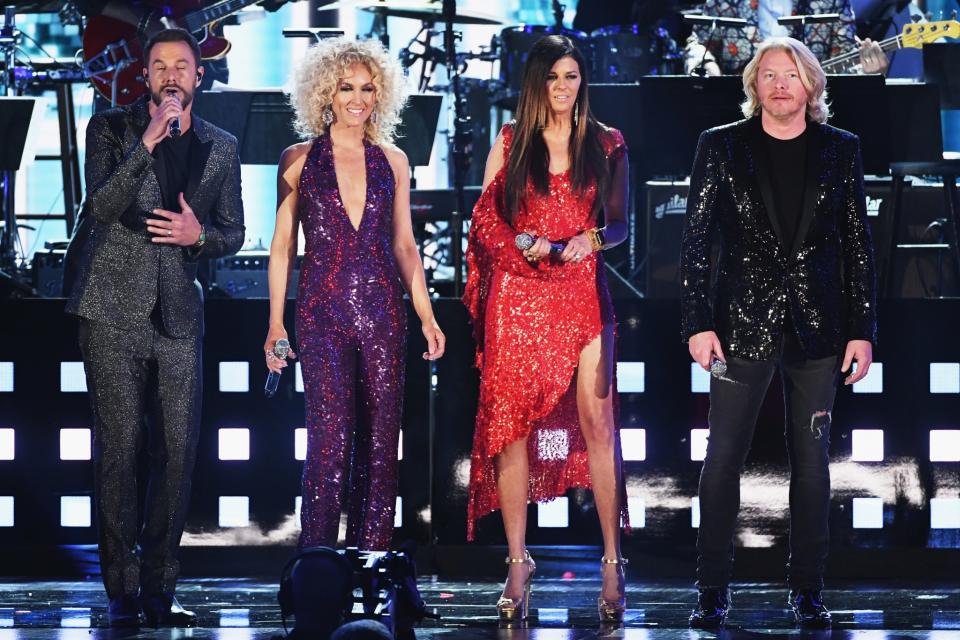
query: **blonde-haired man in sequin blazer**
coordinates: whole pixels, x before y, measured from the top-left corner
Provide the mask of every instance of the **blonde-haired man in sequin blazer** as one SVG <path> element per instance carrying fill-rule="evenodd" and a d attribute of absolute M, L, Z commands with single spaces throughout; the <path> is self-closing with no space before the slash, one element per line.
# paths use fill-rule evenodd
<path fill-rule="evenodd" d="M 739 507 L 739 480 L 767 388 L 778 369 L 783 380 L 786 411 L 786 437 L 791 469 L 790 502 L 789 601 L 800 626 L 828 627 L 831 618 L 820 597 L 828 548 L 830 418 L 840 374 L 858 365 L 844 380 L 849 385 L 867 375 L 876 333 L 873 253 L 867 220 L 858 137 L 829 125 L 824 73 L 808 47 L 791 38 L 774 38 L 763 43 L 744 71 L 745 120 L 706 131 L 700 138 L 692 173 L 682 245 L 682 335 L 694 360 L 711 373 L 709 424 L 710 435 L 699 487 L 701 521 L 697 538 L 699 602 L 690 619 L 691 627 L 715 627 L 723 624 L 729 605 L 727 589 L 732 567 L 732 544 Z M 723 241 L 714 283 L 711 279 L 711 242 L 717 236 Z"/>

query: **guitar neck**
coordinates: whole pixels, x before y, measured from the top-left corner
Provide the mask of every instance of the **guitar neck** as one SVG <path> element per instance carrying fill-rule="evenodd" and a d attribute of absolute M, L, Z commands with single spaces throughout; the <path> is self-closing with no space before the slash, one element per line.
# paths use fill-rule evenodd
<path fill-rule="evenodd" d="M 829 73 L 845 73 L 860 65 L 860 52 L 859 48 L 847 52 L 829 60 L 825 61 L 822 65 L 824 72 Z M 902 48 L 902 35 L 898 35 L 876 42 L 884 53 L 897 49 Z"/>
<path fill-rule="evenodd" d="M 188 31 L 193 32 L 199 31 L 211 23 L 226 17 L 259 0 L 221 0 L 201 9 L 185 14 L 181 19 Z"/>

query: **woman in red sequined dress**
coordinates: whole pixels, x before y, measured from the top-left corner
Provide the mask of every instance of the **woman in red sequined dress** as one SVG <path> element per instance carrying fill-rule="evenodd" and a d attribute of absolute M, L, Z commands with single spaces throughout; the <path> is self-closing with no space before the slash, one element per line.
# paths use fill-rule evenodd
<path fill-rule="evenodd" d="M 622 134 L 595 121 L 589 109 L 585 60 L 566 36 L 547 36 L 535 43 L 527 60 L 515 121 L 503 127 L 487 160 L 483 194 L 474 208 L 467 253 L 468 279 L 464 300 L 473 321 L 481 383 L 472 457 L 467 538 L 473 540 L 477 519 L 500 508 L 509 548 L 507 581 L 497 607 L 501 620 L 512 621 L 526 618 L 530 585 L 535 566 L 525 547 L 527 504 L 559 497 L 570 487 L 592 487 L 603 534 L 604 554 L 601 563 L 603 586 L 598 602 L 599 616 L 606 621 L 622 621 L 624 606 L 624 581 L 619 537 L 621 517 L 626 517 L 618 428 L 614 344 L 614 314 L 600 250 L 620 243 L 627 237 L 628 166 Z M 537 238 L 531 246 L 521 252 L 514 239 L 522 232 Z M 565 243 L 563 250 L 551 250 L 551 243 Z M 606 226 L 598 229 L 601 209 Z"/>

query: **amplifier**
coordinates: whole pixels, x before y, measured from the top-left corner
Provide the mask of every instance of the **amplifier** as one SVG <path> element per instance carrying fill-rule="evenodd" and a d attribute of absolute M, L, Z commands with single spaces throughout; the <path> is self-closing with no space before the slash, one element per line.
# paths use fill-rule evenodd
<path fill-rule="evenodd" d="M 212 295 L 219 295 L 232 298 L 269 298 L 268 271 L 269 251 L 244 251 L 233 256 L 217 259 L 213 269 L 210 288 Z M 287 291 L 288 299 L 295 299 L 302 259 L 302 255 L 298 255 Z"/>
<path fill-rule="evenodd" d="M 689 187 L 689 182 L 648 181 L 645 185 L 646 241 L 645 270 L 646 296 L 652 298 L 678 298 L 680 294 L 679 269 L 680 248 Z M 939 256 L 934 250 L 912 249 L 898 257 L 893 277 L 895 297 L 924 297 L 931 294 L 930 285 L 943 273 L 943 290 L 949 291 L 955 289 L 951 259 L 948 251 Z M 901 243 L 932 243 L 936 241 L 935 230 L 927 231 L 928 226 L 944 215 L 942 185 L 923 185 L 914 183 L 904 186 Z M 868 216 L 877 260 L 882 256 L 891 209 L 891 184 L 889 178 L 866 178 L 865 183 Z M 877 274 L 883 265 L 877 263 Z M 947 264 L 941 266 L 938 259 Z"/>

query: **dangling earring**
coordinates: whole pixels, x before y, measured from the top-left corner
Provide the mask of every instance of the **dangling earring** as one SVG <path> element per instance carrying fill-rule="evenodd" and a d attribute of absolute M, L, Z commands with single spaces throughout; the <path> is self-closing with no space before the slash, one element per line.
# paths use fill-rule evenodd
<path fill-rule="evenodd" d="M 376 125 L 378 120 L 378 118 L 377 111 L 374 109 L 371 114 L 371 115 L 370 119 L 372 124 Z"/>
<path fill-rule="evenodd" d="M 327 127 L 331 126 L 334 120 L 334 114 L 332 108 L 328 107 L 323 111 L 321 118 L 323 122 Z"/>
<path fill-rule="evenodd" d="M 579 122 L 579 103 L 575 101 L 575 107 L 573 117 L 573 123 L 574 127 L 577 127 Z"/>

